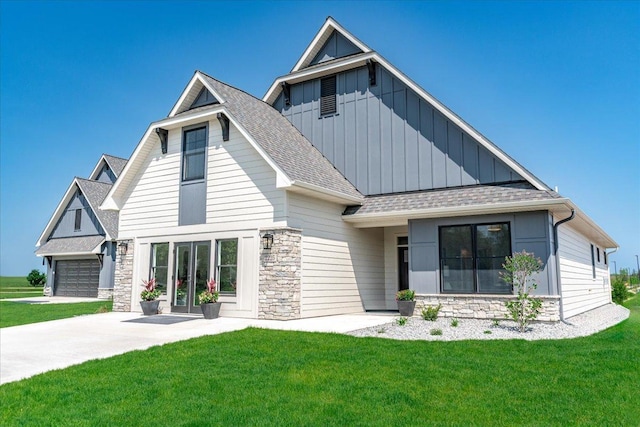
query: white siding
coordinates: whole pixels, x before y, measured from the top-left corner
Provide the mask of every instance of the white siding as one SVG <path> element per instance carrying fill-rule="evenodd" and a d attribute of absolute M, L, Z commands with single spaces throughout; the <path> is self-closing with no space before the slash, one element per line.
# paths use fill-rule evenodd
<path fill-rule="evenodd" d="M 360 312 L 366 309 L 385 309 L 384 260 L 384 245 L 382 229 L 357 229 L 343 222 L 341 218 L 344 206 L 293 193 L 289 193 L 289 226 L 302 229 L 302 273 L 301 296 L 301 317 L 308 317 L 333 314 Z"/>
<path fill-rule="evenodd" d="M 223 142 L 218 121 L 210 121 L 206 171 L 207 181 L 206 222 L 211 227 L 199 228 L 208 230 L 257 228 L 284 221 L 284 191 L 276 188 L 276 174 L 271 168 L 232 125 L 230 132 L 230 140 Z M 161 154 L 159 142 L 152 148 L 140 171 L 133 180 L 120 213 L 119 233 L 121 237 L 134 237 L 146 234 L 144 230 L 164 230 L 178 226 L 181 162 L 181 127 L 169 131 L 168 151 L 166 155 Z"/>
<path fill-rule="evenodd" d="M 591 252 L 591 242 L 568 224 L 558 227 L 558 239 L 559 243 L 558 252 L 560 267 L 564 317 L 567 318 L 609 303 L 611 299 L 610 283 L 608 266 L 604 264 L 603 248 L 600 248 L 600 262 L 595 257 L 596 269 L 595 279 L 593 275 Z"/>

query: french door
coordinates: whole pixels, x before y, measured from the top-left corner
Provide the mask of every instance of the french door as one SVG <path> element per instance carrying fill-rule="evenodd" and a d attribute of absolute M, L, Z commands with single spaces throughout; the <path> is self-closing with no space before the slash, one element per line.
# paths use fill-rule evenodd
<path fill-rule="evenodd" d="M 181 312 L 185 313 L 200 312 L 198 296 L 202 291 L 206 290 L 207 285 L 210 275 L 210 242 L 187 242 L 185 243 L 176 243 L 174 248 L 175 260 L 175 266 L 174 287 L 172 303 L 172 312 Z"/>

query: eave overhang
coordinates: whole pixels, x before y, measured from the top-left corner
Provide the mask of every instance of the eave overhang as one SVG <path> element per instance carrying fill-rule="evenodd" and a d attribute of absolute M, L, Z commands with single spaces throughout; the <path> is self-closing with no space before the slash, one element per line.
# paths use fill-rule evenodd
<path fill-rule="evenodd" d="M 547 211 L 554 215 L 554 221 L 568 217 L 573 209 L 576 213 L 575 219 L 565 224 L 577 229 L 595 243 L 604 248 L 617 248 L 618 244 L 588 216 L 583 212 L 568 198 L 556 198 L 547 200 L 522 201 L 447 207 L 421 209 L 360 214 L 342 215 L 342 220 L 358 228 L 364 228 L 385 227 L 407 225 L 409 220 L 436 218 L 443 218 L 535 211 Z"/>

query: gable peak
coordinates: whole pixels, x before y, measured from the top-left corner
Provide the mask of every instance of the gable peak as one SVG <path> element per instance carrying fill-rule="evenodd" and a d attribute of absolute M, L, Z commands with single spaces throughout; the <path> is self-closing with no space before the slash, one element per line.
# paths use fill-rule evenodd
<path fill-rule="evenodd" d="M 331 58 L 333 52 L 337 57 L 341 57 L 359 53 L 368 53 L 372 51 L 371 49 L 343 27 L 334 19 L 329 15 L 323 25 L 315 36 L 291 71 L 293 73 L 314 64 L 323 62 Z M 330 43 L 336 43 L 332 47 Z M 325 57 L 321 52 L 325 51 Z"/>
<path fill-rule="evenodd" d="M 167 117 L 171 117 L 194 108 L 210 105 L 224 103 L 224 100 L 207 81 L 205 74 L 197 70 L 196 70 L 192 78 Z"/>

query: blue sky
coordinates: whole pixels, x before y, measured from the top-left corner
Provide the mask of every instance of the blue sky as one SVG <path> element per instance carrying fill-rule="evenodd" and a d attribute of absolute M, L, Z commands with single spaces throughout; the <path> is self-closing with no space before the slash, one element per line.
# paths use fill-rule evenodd
<path fill-rule="evenodd" d="M 288 73 L 329 14 L 550 186 L 571 199 L 622 246 L 611 258 L 618 267 L 635 268 L 640 246 L 640 2 L 228 2 L 0 2 L 1 79 L 0 144 L 0 275 L 26 275 L 31 268 L 43 269 L 41 261 L 33 255 L 35 243 L 74 176 L 87 177 L 103 152 L 128 158 L 150 122 L 166 116 L 196 68 L 261 98 L 276 77 Z"/>

